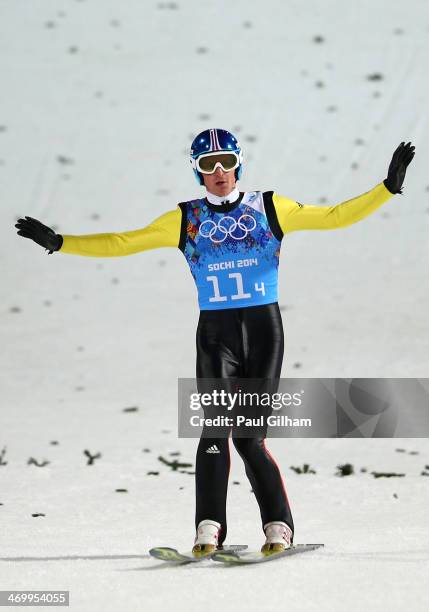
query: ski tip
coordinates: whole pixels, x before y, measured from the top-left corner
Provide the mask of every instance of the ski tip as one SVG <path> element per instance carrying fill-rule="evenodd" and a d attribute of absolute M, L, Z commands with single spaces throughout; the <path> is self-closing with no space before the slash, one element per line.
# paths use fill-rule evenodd
<path fill-rule="evenodd" d="M 149 550 L 149 553 L 156 552 L 160 550 L 164 550 L 175 551 L 177 550 L 171 547 L 163 546 L 156 546 L 158 547 L 154 547 Z"/>
<path fill-rule="evenodd" d="M 166 561 L 173 561 L 177 562 L 179 561 L 183 561 L 183 555 L 180 554 L 176 548 L 166 547 L 154 547 L 149 550 L 149 555 L 159 560 Z"/>

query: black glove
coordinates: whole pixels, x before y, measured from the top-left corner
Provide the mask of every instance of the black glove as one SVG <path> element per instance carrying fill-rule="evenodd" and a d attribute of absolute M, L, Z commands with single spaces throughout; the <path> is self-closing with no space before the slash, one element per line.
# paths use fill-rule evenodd
<path fill-rule="evenodd" d="M 388 171 L 388 177 L 383 181 L 387 189 L 394 194 L 399 193 L 403 193 L 401 188 L 404 180 L 407 167 L 413 158 L 415 153 L 414 154 L 415 147 L 411 145 L 411 141 L 406 144 L 403 141 L 397 148 L 394 153 Z"/>
<path fill-rule="evenodd" d="M 49 250 L 49 254 L 59 250 L 63 243 L 63 238 L 60 234 L 56 234 L 52 229 L 44 225 L 39 221 L 26 215 L 25 219 L 20 218 L 14 226 L 19 229 L 18 235 L 31 239 L 41 246 Z"/>

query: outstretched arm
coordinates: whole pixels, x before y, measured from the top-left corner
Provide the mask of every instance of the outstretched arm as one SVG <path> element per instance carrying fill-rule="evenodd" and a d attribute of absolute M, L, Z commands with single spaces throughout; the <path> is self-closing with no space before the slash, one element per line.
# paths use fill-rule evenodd
<path fill-rule="evenodd" d="M 19 235 L 33 240 L 40 245 L 48 249 L 51 255 L 53 251 L 84 256 L 101 257 L 113 257 L 129 255 L 151 249 L 163 247 L 178 247 L 179 242 L 182 213 L 178 206 L 176 209 L 163 214 L 148 225 L 141 229 L 119 233 L 109 233 L 78 235 L 65 235 L 57 234 L 51 229 L 32 217 L 27 217 L 18 221 L 16 225 Z"/>
<path fill-rule="evenodd" d="M 307 204 L 302 204 L 286 197 L 273 193 L 273 201 L 280 226 L 284 234 L 300 230 L 312 230 L 334 229 L 348 226 L 359 221 L 372 213 L 393 196 L 382 182 L 373 189 L 352 199 L 333 206 L 318 206 Z"/>
<path fill-rule="evenodd" d="M 110 233 L 79 235 L 63 235 L 63 242 L 59 252 L 78 255 L 98 257 L 114 257 L 134 254 L 143 251 L 163 247 L 178 247 L 180 235 L 181 219 L 182 211 L 178 208 L 165 213 L 145 227 L 141 229 L 119 233 Z"/>
<path fill-rule="evenodd" d="M 414 156 L 415 147 L 408 143 L 402 142 L 395 151 L 389 166 L 387 178 L 371 190 L 357 197 L 333 206 L 323 206 L 305 205 L 283 196 L 273 193 L 273 201 L 280 226 L 284 234 L 299 230 L 312 229 L 334 229 L 348 226 L 363 219 L 376 210 L 396 193 L 402 193 L 402 187 L 407 167 Z"/>

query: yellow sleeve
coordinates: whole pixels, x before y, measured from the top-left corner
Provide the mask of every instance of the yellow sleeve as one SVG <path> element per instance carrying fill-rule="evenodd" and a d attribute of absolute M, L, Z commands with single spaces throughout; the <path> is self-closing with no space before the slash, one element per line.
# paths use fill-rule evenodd
<path fill-rule="evenodd" d="M 114 257 L 134 254 L 143 251 L 163 247 L 178 247 L 180 236 L 182 213 L 178 206 L 176 209 L 165 213 L 144 228 L 120 233 L 106 233 L 82 235 L 63 235 L 63 243 L 59 252 L 83 256 L 100 257 Z"/>
<path fill-rule="evenodd" d="M 284 234 L 299 230 L 324 229 L 333 229 L 345 227 L 363 219 L 371 214 L 394 195 L 385 186 L 383 181 L 371 190 L 350 200 L 331 206 L 319 206 L 304 204 L 280 195 L 273 193 L 273 201 L 279 224 Z"/>

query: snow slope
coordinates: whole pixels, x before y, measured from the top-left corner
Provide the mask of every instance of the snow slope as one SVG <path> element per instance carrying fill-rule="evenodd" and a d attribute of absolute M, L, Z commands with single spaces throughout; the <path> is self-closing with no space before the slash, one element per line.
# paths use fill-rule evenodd
<path fill-rule="evenodd" d="M 426 610 L 429 543 L 427 514 L 429 449 L 428 440 L 270 440 L 269 446 L 283 470 L 296 524 L 296 542 L 324 541 L 325 550 L 262 566 L 228 569 L 205 562 L 197 566 L 168 569 L 147 557 L 147 549 L 160 543 L 189 549 L 193 539 L 193 475 L 168 469 L 157 457 L 193 463 L 196 440 L 176 439 L 176 378 L 195 375 L 196 291 L 182 255 L 173 248 L 110 260 L 46 254 L 35 244 L 17 237 L 13 226 L 18 216 L 31 215 L 67 234 L 119 231 L 142 227 L 178 202 L 200 193 L 186 159 L 191 138 L 205 127 L 220 126 L 236 132 L 244 148 L 246 164 L 240 189 L 271 189 L 305 203 L 335 204 L 367 191 L 384 179 L 393 152 L 401 141 L 413 141 L 417 152 L 406 178 L 404 192 L 363 222 L 337 232 L 302 232 L 283 241 L 279 294 L 287 339 L 283 376 L 324 377 L 426 377 L 429 364 L 428 318 L 429 280 L 427 275 L 429 210 L 425 136 L 429 136 L 427 105 L 429 45 L 429 13 L 427 0 L 406 4 L 384 0 L 345 3 L 338 0 L 216 3 L 212 0 L 165 2 L 94 0 L 18 0 L 0 3 L 0 254 L 2 270 L 0 381 L 0 449 L 5 448 L 0 467 L 0 589 L 70 589 L 72 610 L 188 610 L 199 605 L 208 610 L 341 610 Z M 238 456 L 234 453 L 228 502 L 229 542 L 262 544 L 258 512 Z M 355 475 L 337 476 L 337 464 L 353 463 Z M 404 477 L 374 478 L 371 471 L 405 473 Z M 290 468 L 310 464 L 317 474 L 298 474 Z M 88 466 L 85 452 L 102 455 Z M 30 457 L 48 465 L 26 464 Z"/>

